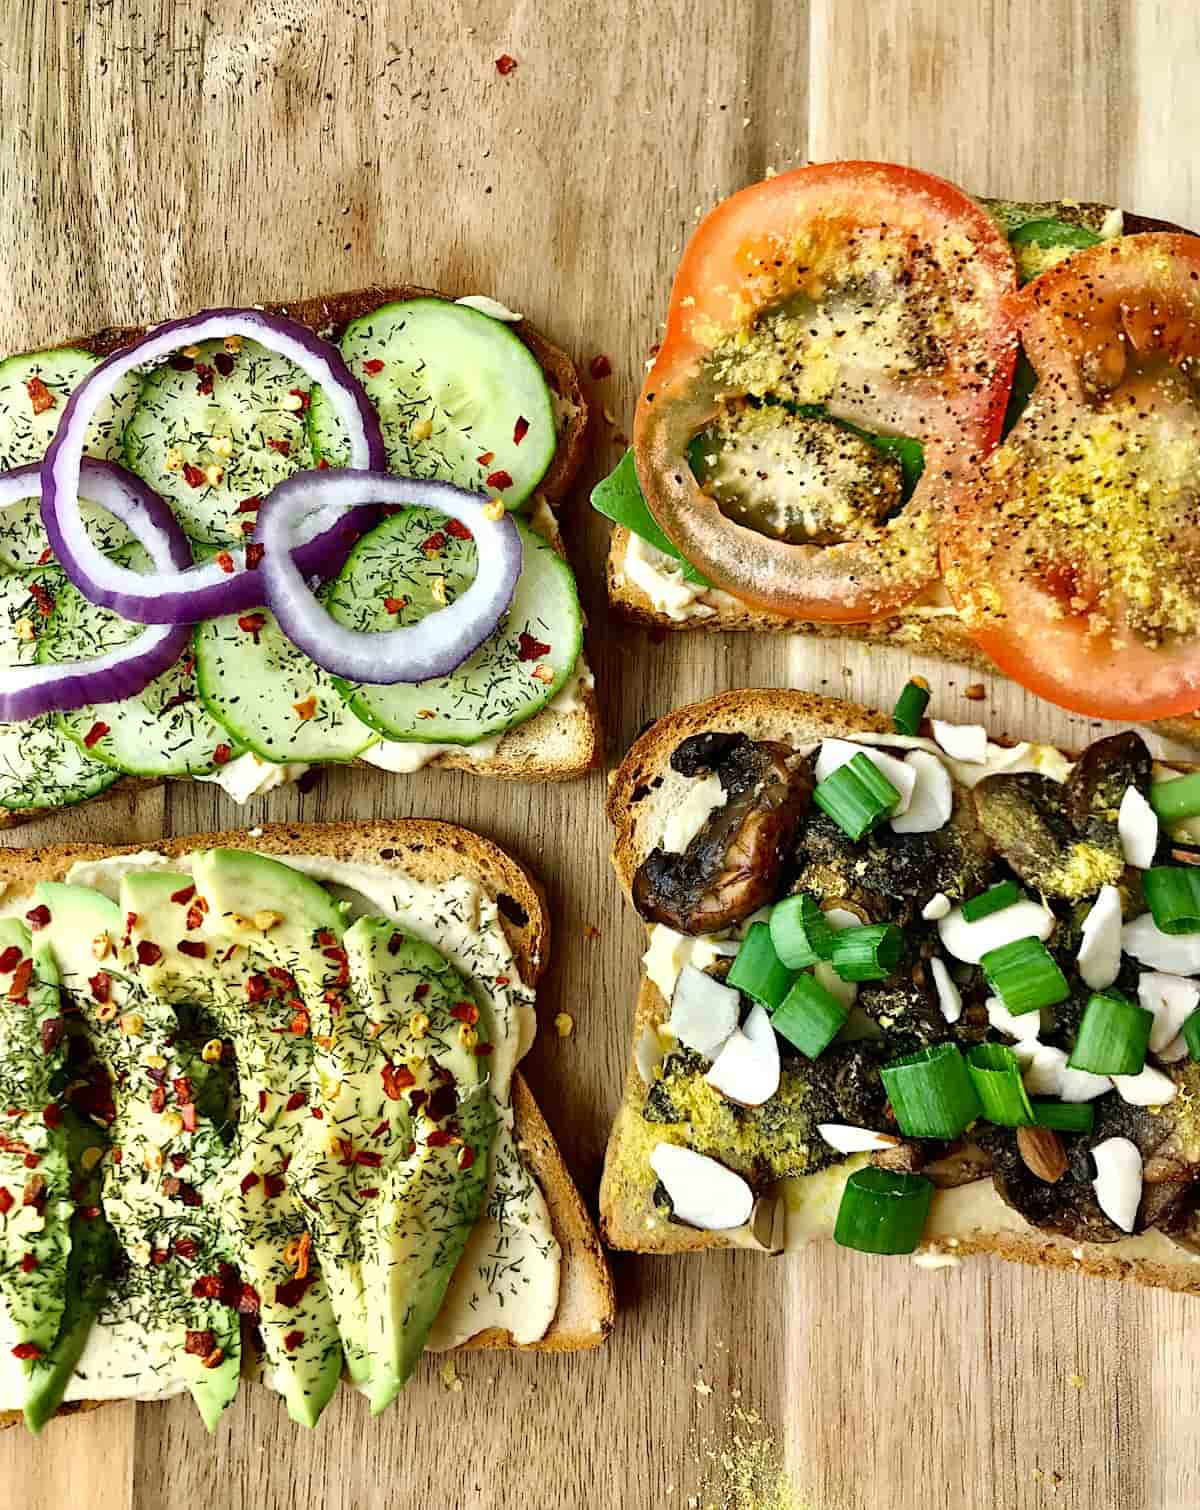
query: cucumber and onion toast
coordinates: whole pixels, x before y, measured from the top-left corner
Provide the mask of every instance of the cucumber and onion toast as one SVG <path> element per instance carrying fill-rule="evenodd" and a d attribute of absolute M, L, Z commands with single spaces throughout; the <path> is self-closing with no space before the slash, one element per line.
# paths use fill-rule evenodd
<path fill-rule="evenodd" d="M 1093 717 L 1163 721 L 1164 732 L 1195 740 L 1200 699 L 1200 606 L 1195 542 L 1200 426 L 1193 369 L 1200 349 L 1199 240 L 1170 225 L 1097 204 L 981 201 L 934 177 L 902 166 L 855 162 L 811 165 L 747 188 L 718 206 L 698 227 L 675 274 L 664 339 L 641 390 L 632 451 L 593 495 L 594 507 L 615 521 L 609 561 L 609 598 L 627 617 L 660 628 L 837 634 L 929 652 L 1003 672 L 1049 700 Z"/>
<path fill-rule="evenodd" d="M 903 690 L 893 716 L 808 693 L 758 689 L 721 695 L 663 717 L 631 748 L 609 788 L 614 869 L 649 932 L 625 1094 L 609 1146 L 601 1192 L 602 1231 L 614 1247 L 660 1252 L 736 1244 L 782 1251 L 828 1236 L 846 1246 L 938 1264 L 979 1252 L 1200 1293 L 1200 772 L 1157 763 L 1135 731 L 1102 738 L 1073 757 L 1046 746 L 992 744 L 985 729 L 926 718 L 929 690 L 914 682 Z"/>
<path fill-rule="evenodd" d="M 365 1392 L 376 1414 L 397 1397 L 427 1345 L 567 1350 L 599 1345 L 612 1329 L 612 1286 L 592 1223 L 516 1065 L 532 1040 L 535 986 L 547 963 L 548 921 L 539 885 L 516 861 L 477 835 L 447 824 L 411 822 L 265 827 L 248 850 L 244 834 L 209 834 L 164 841 L 156 852 L 64 845 L 0 856 L 0 1086 L 7 1110 L 0 1150 L 0 1422 L 39 1429 L 57 1413 L 111 1400 L 190 1393 L 210 1430 L 247 1378 L 273 1389 L 296 1421 L 314 1426 L 340 1379 Z"/>
<path fill-rule="evenodd" d="M 61 349 L 0 362 L 0 569 L 8 636 L 0 676 L 0 824 L 76 803 L 126 778 L 203 777 L 243 800 L 319 763 L 360 759 L 393 771 L 433 763 L 518 779 L 569 779 L 595 763 L 599 742 L 577 590 L 552 513 L 580 464 L 587 415 L 574 366 L 525 322 L 488 302 L 489 313 L 418 288 L 375 289 L 285 307 L 216 311 L 146 331 L 114 330 Z"/>

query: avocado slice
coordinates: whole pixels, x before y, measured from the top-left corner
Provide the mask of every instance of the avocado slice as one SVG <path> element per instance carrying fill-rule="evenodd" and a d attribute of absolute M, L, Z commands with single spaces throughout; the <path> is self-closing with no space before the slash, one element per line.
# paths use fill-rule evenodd
<path fill-rule="evenodd" d="M 300 1203 L 293 1165 L 309 1125 L 323 1127 L 311 1114 L 314 987 L 336 964 L 325 957 L 316 935 L 341 937 L 341 915 L 322 888 L 276 860 L 236 851 L 211 851 L 197 857 L 193 874 L 130 871 L 121 879 L 121 909 L 135 915 L 130 940 L 155 943 L 159 958 L 141 970 L 141 984 L 161 1001 L 193 1004 L 205 1011 L 217 1033 L 232 1040 L 238 1067 L 240 1107 L 233 1157 L 227 1171 L 219 1212 L 245 1286 L 245 1303 L 257 1322 L 273 1387 L 281 1394 L 294 1421 L 314 1426 L 341 1377 L 343 1351 L 331 1295 L 341 1276 L 323 1252 L 312 1254 L 311 1218 Z"/>
<path fill-rule="evenodd" d="M 360 1203 L 359 1238 L 369 1372 L 367 1390 L 373 1414 L 382 1411 L 403 1387 L 422 1352 L 454 1270 L 480 1213 L 495 1122 L 494 1106 L 486 1090 L 486 1059 L 474 1051 L 490 1035 L 485 1013 L 460 974 L 432 946 L 403 932 L 388 918 L 369 916 L 358 919 L 344 936 L 351 984 L 349 1015 L 330 1072 L 340 1075 L 354 1097 L 354 1127 L 380 1163 L 366 1170 L 378 1194 Z"/>
<path fill-rule="evenodd" d="M 33 939 L 35 964 L 57 970 L 61 988 L 81 1013 L 95 1052 L 111 1078 L 116 1116 L 111 1129 L 113 1146 L 122 1150 L 121 1166 L 105 1161 L 102 1191 L 105 1213 L 119 1241 L 134 1262 L 142 1254 L 147 1276 L 145 1326 L 169 1336 L 180 1373 L 210 1431 L 237 1392 L 240 1372 L 240 1318 L 229 1297 L 221 1299 L 221 1277 L 231 1258 L 218 1218 L 218 1195 L 228 1151 L 221 1126 L 202 1114 L 186 1091 L 207 1073 L 180 1033 L 175 1012 L 140 987 L 137 944 L 124 942 L 126 920 L 117 905 L 88 886 L 46 882 L 35 888 L 34 903 L 47 914 Z M 155 1251 L 168 1254 L 163 1263 L 150 1262 Z M 142 1179 L 129 1179 L 131 1167 L 143 1170 Z"/>

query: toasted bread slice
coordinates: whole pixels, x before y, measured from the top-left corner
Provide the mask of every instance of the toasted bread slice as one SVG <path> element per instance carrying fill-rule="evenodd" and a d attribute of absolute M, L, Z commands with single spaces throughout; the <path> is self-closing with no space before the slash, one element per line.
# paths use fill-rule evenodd
<path fill-rule="evenodd" d="M 959 663 L 986 672 L 996 672 L 995 664 L 974 644 L 940 582 L 892 615 L 871 623 L 847 624 L 802 621 L 755 609 L 725 592 L 708 591 L 687 608 L 686 617 L 672 616 L 658 607 L 625 570 L 631 532 L 621 526 L 612 527 L 607 567 L 608 596 L 613 607 L 629 621 L 660 631 L 746 632 L 812 635 L 886 645 Z M 1111 207 L 1070 201 L 1027 202 L 988 201 L 991 211 L 1001 219 L 1007 214 L 1013 223 L 1032 218 L 1055 218 L 1099 229 Z M 1200 744 L 1200 715 L 1161 720 L 1152 726 L 1167 736 Z M 1124 212 L 1123 233 L 1164 232 L 1192 233 L 1174 223 Z"/>
<path fill-rule="evenodd" d="M 601 759 L 602 739 L 597 701 L 591 685 L 581 685 L 574 706 L 564 709 L 549 707 L 504 735 L 490 755 L 472 759 L 469 749 L 441 751 L 429 761 L 429 766 L 516 781 L 558 781 L 575 779 L 594 767 Z M 537 359 L 556 400 L 559 426 L 557 450 L 536 494 L 554 512 L 567 494 L 586 455 L 588 407 L 579 376 L 572 359 L 523 318 L 510 327 Z M 270 303 L 261 307 L 305 324 L 327 339 L 337 341 L 349 323 L 388 302 L 420 297 L 452 299 L 456 296 L 416 286 L 379 286 L 298 301 Z M 145 333 L 145 327 L 109 327 L 94 334 L 60 342 L 104 357 Z M 0 810 L 0 830 L 46 815 L 46 808 Z M 89 801 L 95 802 L 159 783 L 124 777 Z M 546 522 L 547 537 L 560 556 L 568 556 L 553 512 Z"/>
<path fill-rule="evenodd" d="M 890 719 L 877 710 L 803 691 L 754 689 L 724 693 L 661 717 L 632 747 L 612 777 L 606 810 L 614 832 L 611 859 L 623 892 L 630 898 L 636 869 L 661 837 L 667 814 L 678 798 L 682 779 L 669 770 L 670 757 L 683 738 L 710 730 L 746 733 L 752 739 L 796 743 L 867 732 L 891 732 Z M 1155 1231 L 1109 1243 L 1079 1243 L 1035 1229 L 999 1198 L 989 1177 L 954 1189 L 935 1191 L 923 1249 L 941 1260 L 981 1253 L 1200 1294 L 1200 1255 Z M 608 1146 L 600 1195 L 601 1232 L 611 1247 L 661 1253 L 733 1246 L 771 1246 L 756 1219 L 752 1231 L 732 1236 L 654 1218 L 650 1201 L 656 1179 L 646 1160 L 657 1135 L 640 1114 L 646 1090 L 632 1055 L 621 1105 Z M 803 1205 L 788 1212 L 788 1246 L 831 1236 L 843 1186 L 854 1161 L 793 1182 L 803 1193 Z M 635 1010 L 633 1044 L 646 1028 L 664 1021 L 670 1009 L 657 987 L 643 976 Z"/>
<path fill-rule="evenodd" d="M 252 842 L 257 851 L 282 857 L 309 855 L 333 857 L 341 861 L 391 865 L 424 883 L 437 884 L 457 876 L 469 876 L 496 902 L 523 981 L 534 987 L 548 966 L 550 923 L 544 891 L 532 873 L 495 844 L 466 829 L 448 823 L 413 819 L 390 822 L 266 825 Z M 530 1351 L 571 1351 L 600 1346 L 612 1331 L 616 1303 L 610 1273 L 594 1226 L 543 1115 L 521 1074 L 512 1082 L 516 1135 L 523 1158 L 546 1198 L 554 1233 L 562 1250 L 558 1310 L 545 1336 L 531 1343 L 517 1344 L 508 1331 L 496 1328 L 481 1331 L 462 1345 L 466 1348 L 519 1348 Z M 66 844 L 0 851 L 0 886 L 7 900 L 19 900 L 43 880 L 62 880 L 75 862 L 138 852 L 140 845 Z M 212 846 L 247 847 L 244 829 L 164 839 L 155 843 L 157 851 L 172 857 Z M 18 1412 L 0 1412 L 0 1426 L 20 1421 Z M 105 1402 L 84 1402 L 62 1408 L 64 1412 L 93 1408 Z"/>

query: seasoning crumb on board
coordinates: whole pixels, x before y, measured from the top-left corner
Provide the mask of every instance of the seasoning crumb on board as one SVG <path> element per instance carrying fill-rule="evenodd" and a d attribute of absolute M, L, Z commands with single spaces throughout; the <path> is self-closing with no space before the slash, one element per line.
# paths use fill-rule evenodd
<path fill-rule="evenodd" d="M 570 1014 L 563 1011 L 555 1015 L 554 1026 L 559 1037 L 566 1040 L 573 1033 L 574 1027 L 574 1020 Z"/>
<path fill-rule="evenodd" d="M 448 1359 L 442 1366 L 440 1373 L 441 1382 L 444 1389 L 449 1392 L 463 1392 L 464 1382 L 458 1374 L 455 1363 L 452 1359 Z"/>
<path fill-rule="evenodd" d="M 733 1405 L 726 1419 L 728 1435 L 721 1443 L 707 1441 L 700 1443 L 699 1456 L 703 1469 L 699 1490 L 687 1499 L 688 1510 L 820 1510 L 817 1506 L 801 1498 L 783 1464 L 781 1449 L 757 1411 Z"/>

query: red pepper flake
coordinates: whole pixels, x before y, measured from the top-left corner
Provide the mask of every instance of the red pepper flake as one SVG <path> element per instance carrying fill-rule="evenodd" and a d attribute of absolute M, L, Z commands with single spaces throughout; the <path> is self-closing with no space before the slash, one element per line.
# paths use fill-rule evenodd
<path fill-rule="evenodd" d="M 377 1197 L 379 1193 L 378 1187 L 362 1187 L 356 1192 L 361 1199 L 369 1199 Z"/>
<path fill-rule="evenodd" d="M 194 1096 L 194 1090 L 190 1077 L 180 1076 L 172 1079 L 172 1088 L 176 1097 L 177 1101 L 181 1103 L 191 1101 Z"/>
<path fill-rule="evenodd" d="M 273 1174 L 263 1176 L 264 1199 L 272 1199 L 280 1195 L 285 1190 L 285 1181 L 281 1175 Z"/>
<path fill-rule="evenodd" d="M 32 931 L 37 931 L 48 925 L 52 919 L 48 905 L 41 904 L 28 911 L 25 915 L 26 920 L 29 924 Z"/>
<path fill-rule="evenodd" d="M 201 488 L 205 482 L 205 475 L 203 470 L 194 464 L 186 463 L 182 469 L 185 482 L 192 488 Z"/>
<path fill-rule="evenodd" d="M 39 415 L 47 411 L 55 406 L 56 399 L 41 377 L 35 375 L 25 380 L 25 385 L 30 401 L 33 414 Z"/>
<path fill-rule="evenodd" d="M 247 1315 L 257 1315 L 261 1308 L 261 1299 L 256 1289 L 248 1283 L 243 1283 L 236 1304 L 236 1308 L 239 1313 Z"/>
<path fill-rule="evenodd" d="M 185 1166 L 188 1161 L 188 1155 L 185 1153 L 173 1153 L 169 1157 L 173 1169 L 178 1173 Z M 182 1186 L 182 1181 L 178 1183 Z"/>
<path fill-rule="evenodd" d="M 258 1110 L 260 1115 L 264 1113 L 266 1109 L 268 1101 L 268 1092 L 264 1089 L 260 1089 L 258 1096 Z"/>
<path fill-rule="evenodd" d="M 315 716 L 318 705 L 318 699 L 315 693 L 299 702 L 293 704 L 294 711 L 300 721 L 305 722 L 309 721 Z"/>
<path fill-rule="evenodd" d="M 507 76 L 513 72 L 517 66 L 517 60 L 509 54 L 502 54 L 495 59 L 495 66 L 498 73 L 502 76 Z"/>
<path fill-rule="evenodd" d="M 307 1093 L 301 1089 L 292 1093 L 285 1104 L 285 1110 L 290 1112 L 298 1109 L 306 1105 L 308 1100 Z"/>
<path fill-rule="evenodd" d="M 24 1167 L 31 1169 L 35 1169 L 40 1165 L 41 1159 L 40 1155 L 31 1152 L 26 1154 L 23 1160 Z M 26 1204 L 30 1203 L 27 1200 Z"/>
<path fill-rule="evenodd" d="M 398 954 L 403 945 L 404 937 L 402 933 L 398 932 L 394 932 L 388 940 L 387 949 L 390 956 L 394 956 Z"/>
<path fill-rule="evenodd" d="M 150 1109 L 153 1113 L 161 1113 L 165 1110 L 166 1102 L 166 1093 L 165 1089 L 161 1087 L 157 1087 L 152 1091 L 149 1103 Z"/>
<path fill-rule="evenodd" d="M 237 627 L 242 631 L 253 635 L 255 644 L 259 644 L 259 634 L 266 624 L 266 617 L 264 613 L 255 612 L 240 616 L 237 620 Z"/>
<path fill-rule="evenodd" d="M 259 1183 L 259 1176 L 257 1172 L 252 1171 L 244 1175 L 240 1183 L 240 1189 L 243 1195 L 247 1193 Z"/>
<path fill-rule="evenodd" d="M 226 743 L 221 743 L 215 749 L 213 753 L 213 762 L 217 765 L 223 765 L 229 762 L 232 757 L 232 749 L 230 745 Z"/>
<path fill-rule="evenodd" d="M 35 1254 L 28 1252 L 22 1256 L 21 1263 L 21 1268 L 22 1272 L 28 1274 L 36 1271 L 39 1266 L 39 1260 Z"/>
<path fill-rule="evenodd" d="M 22 957 L 22 951 L 18 946 L 12 945 L 4 949 L 0 956 L 0 973 L 5 974 L 10 973 L 20 961 Z"/>
<path fill-rule="evenodd" d="M 549 654 L 552 647 L 548 644 L 539 640 L 522 630 L 518 639 L 518 656 L 520 661 L 525 662 L 538 659 Z"/>
<path fill-rule="evenodd" d="M 599 354 L 592 358 L 589 364 L 589 372 L 591 377 L 598 381 L 610 376 L 612 372 L 612 366 L 608 356 Z"/>
<path fill-rule="evenodd" d="M 203 396 L 212 395 L 214 386 L 213 369 L 206 364 L 197 362 L 194 367 L 199 377 L 197 385 L 197 393 Z"/>
<path fill-rule="evenodd" d="M 30 1177 L 23 1190 L 22 1197 L 22 1206 L 40 1208 L 45 1203 L 47 1183 L 45 1176 L 39 1174 L 35 1174 Z M 29 1163 L 29 1155 L 24 1162 Z M 35 1158 L 35 1163 L 40 1161 Z"/>
<path fill-rule="evenodd" d="M 481 1042 L 476 1045 L 474 1052 L 477 1058 L 488 1057 L 494 1052 L 494 1045 L 489 1042 Z"/>
<path fill-rule="evenodd" d="M 297 988 L 294 976 L 287 970 L 280 966 L 269 966 L 267 972 L 269 977 L 279 983 L 289 992 L 295 992 Z"/>
<path fill-rule="evenodd" d="M 195 1132 L 197 1127 L 197 1109 L 194 1103 L 189 1102 L 180 1106 L 180 1114 L 184 1130 L 190 1133 Z"/>
<path fill-rule="evenodd" d="M 0 1215 L 6 1214 L 16 1202 L 10 1190 L 3 1186 L 0 1186 Z"/>
<path fill-rule="evenodd" d="M 55 607 L 55 598 L 42 584 L 35 582 L 29 585 L 29 593 L 37 605 L 42 616 L 48 618 L 53 615 Z"/>
<path fill-rule="evenodd" d="M 459 1153 L 457 1162 L 460 1170 L 465 1171 L 470 1169 L 473 1165 L 475 1161 L 475 1152 L 473 1148 L 464 1144 Z"/>
<path fill-rule="evenodd" d="M 98 721 L 93 724 L 84 737 L 83 741 L 85 748 L 91 749 L 102 739 L 111 732 L 110 727 L 106 722 Z"/>
<path fill-rule="evenodd" d="M 277 1305 L 293 1308 L 299 1304 L 309 1288 L 315 1281 L 316 1274 L 309 1274 L 302 1277 L 297 1277 L 276 1286 L 275 1293 L 275 1301 Z"/>
<path fill-rule="evenodd" d="M 182 1237 L 175 1241 L 175 1251 L 180 1258 L 189 1259 L 194 1257 L 197 1251 L 197 1244 L 194 1238 Z"/>
<path fill-rule="evenodd" d="M 385 1119 L 378 1124 L 369 1135 L 373 1138 L 379 1138 L 388 1132 L 390 1123 Z"/>
<path fill-rule="evenodd" d="M 52 1054 L 62 1041 L 65 1031 L 65 1022 L 61 1014 L 41 1020 L 40 1029 L 40 1037 L 43 1054 L 47 1057 Z"/>
<path fill-rule="evenodd" d="M 285 457 L 290 456 L 290 442 L 284 439 L 269 437 L 267 439 L 267 445 L 281 455 Z"/>
<path fill-rule="evenodd" d="M 85 1206 L 77 1208 L 78 1214 L 85 1220 L 92 1221 L 98 1219 L 102 1213 L 98 1206 Z"/>
<path fill-rule="evenodd" d="M 423 542 L 420 548 L 427 557 L 439 554 L 447 544 L 447 535 L 441 531 L 436 531 Z"/>
<path fill-rule="evenodd" d="M 306 391 L 296 388 L 289 390 L 289 395 L 300 399 L 301 403 L 299 412 L 303 412 L 309 408 L 310 402 L 310 394 Z"/>
<path fill-rule="evenodd" d="M 239 527 L 242 534 L 248 536 L 252 535 L 256 527 L 255 521 L 250 520 L 246 520 L 241 523 Z"/>
<path fill-rule="evenodd" d="M 175 945 L 179 953 L 191 958 L 202 959 L 207 958 L 207 944 L 200 940 L 182 939 Z"/>
<path fill-rule="evenodd" d="M 12 1356 L 23 1361 L 38 1360 L 42 1355 L 41 1349 L 33 1343 L 21 1343 L 14 1346 L 11 1350 Z"/>
<path fill-rule="evenodd" d="M 216 371 L 224 377 L 231 376 L 235 365 L 233 354 L 225 351 L 214 354 L 214 364 Z"/>
<path fill-rule="evenodd" d="M 40 566 L 48 564 L 53 558 L 53 553 L 51 548 L 47 547 L 39 556 L 37 560 L 36 565 Z"/>
<path fill-rule="evenodd" d="M 337 943 L 336 935 L 331 930 L 319 930 L 316 934 L 316 942 L 323 949 L 334 947 Z"/>
<path fill-rule="evenodd" d="M 151 966 L 159 962 L 162 957 L 162 949 L 156 944 L 148 940 L 140 940 L 136 947 L 136 957 L 139 964 Z"/>
<path fill-rule="evenodd" d="M 513 487 L 513 480 L 510 474 L 504 470 L 498 470 L 487 475 L 486 480 L 488 487 L 500 491 Z"/>
<path fill-rule="evenodd" d="M 191 1293 L 194 1298 L 201 1299 L 219 1299 L 222 1291 L 222 1279 L 217 1275 L 205 1275 L 197 1278 L 192 1284 Z"/>
<path fill-rule="evenodd" d="M 518 445 L 522 442 L 529 429 L 529 421 L 523 416 L 518 416 L 514 426 L 513 437 L 513 444 Z"/>
<path fill-rule="evenodd" d="M 47 1128 L 54 1129 L 62 1126 L 63 1114 L 61 1109 L 56 1103 L 50 1103 L 43 1109 L 42 1117 L 44 1124 Z"/>
<path fill-rule="evenodd" d="M 215 560 L 223 572 L 227 574 L 232 574 L 236 568 L 231 553 L 227 551 L 221 551 L 216 554 Z"/>
<path fill-rule="evenodd" d="M 260 495 L 254 495 L 238 502 L 236 512 L 241 513 L 249 513 L 256 512 L 261 508 L 262 499 Z"/>
<path fill-rule="evenodd" d="M 490 465 L 494 459 L 494 452 L 490 451 L 486 451 L 478 456 L 477 461 L 481 467 L 486 467 Z"/>
<path fill-rule="evenodd" d="M 202 1357 L 206 1357 L 215 1349 L 215 1336 L 211 1330 L 186 1330 L 185 1335 L 185 1341 L 184 1352 L 188 1354 Z"/>
<path fill-rule="evenodd" d="M 415 1076 L 407 1066 L 386 1064 L 380 1071 L 385 1095 L 394 1102 L 400 1100 L 404 1091 L 415 1085 Z"/>
<path fill-rule="evenodd" d="M 375 376 L 380 374 L 384 369 L 385 364 L 383 360 L 379 359 L 366 359 L 363 363 L 363 371 L 370 376 Z"/>
<path fill-rule="evenodd" d="M 180 352 L 173 355 L 168 359 L 168 364 L 174 371 L 185 372 L 192 370 L 194 365 L 194 359 Z"/>
<path fill-rule="evenodd" d="M 311 1110 L 312 1117 L 317 1120 L 324 1120 L 324 1111 L 319 1107 L 313 1107 Z"/>
<path fill-rule="evenodd" d="M 310 1019 L 306 1008 L 295 1012 L 289 1026 L 290 1032 L 297 1037 L 308 1035 L 310 1028 Z"/>
<path fill-rule="evenodd" d="M 26 1000 L 26 995 L 33 973 L 33 959 L 27 957 L 21 961 L 14 973 L 8 994 L 9 1000 L 18 1001 Z"/>
<path fill-rule="evenodd" d="M 445 1147 L 451 1144 L 453 1135 L 449 1130 L 435 1128 L 428 1135 L 426 1141 L 428 1147 Z"/>
<path fill-rule="evenodd" d="M 415 1000 L 423 1000 L 428 995 L 430 988 L 429 982 L 425 981 L 418 983 L 414 988 L 413 995 Z"/>
<path fill-rule="evenodd" d="M 185 925 L 190 931 L 200 927 L 207 909 L 207 905 L 202 898 L 198 898 L 189 908 L 185 918 Z"/>
<path fill-rule="evenodd" d="M 389 596 L 384 599 L 385 611 L 391 614 L 398 614 L 404 610 L 408 604 L 408 599 L 404 597 L 395 597 Z"/>
<path fill-rule="evenodd" d="M 292 1352 L 301 1345 L 305 1339 L 305 1333 L 300 1330 L 292 1330 L 285 1335 L 284 1340 L 284 1346 L 286 1351 Z"/>
<path fill-rule="evenodd" d="M 382 1166 L 382 1154 L 374 1151 L 364 1150 L 357 1150 L 354 1155 L 354 1162 L 358 1165 L 375 1168 Z"/>
<path fill-rule="evenodd" d="M 248 1000 L 256 1003 L 265 1000 L 269 993 L 270 987 L 269 982 L 265 976 L 259 973 L 254 973 L 246 979 L 244 989 Z"/>
<path fill-rule="evenodd" d="M 469 540 L 474 539 L 471 530 L 462 522 L 452 517 L 448 522 L 446 528 L 448 535 L 460 540 Z"/>
<path fill-rule="evenodd" d="M 245 549 L 245 562 L 247 569 L 254 570 L 260 566 L 265 552 L 265 546 L 260 543 L 251 543 Z"/>
<path fill-rule="evenodd" d="M 196 889 L 194 885 L 188 885 L 170 894 L 169 900 L 173 903 L 179 905 L 186 905 L 191 902 L 195 894 Z"/>
<path fill-rule="evenodd" d="M 449 1016 L 473 1026 L 478 1020 L 478 1010 L 474 1003 L 461 1001 L 452 1005 L 449 1010 Z"/>

